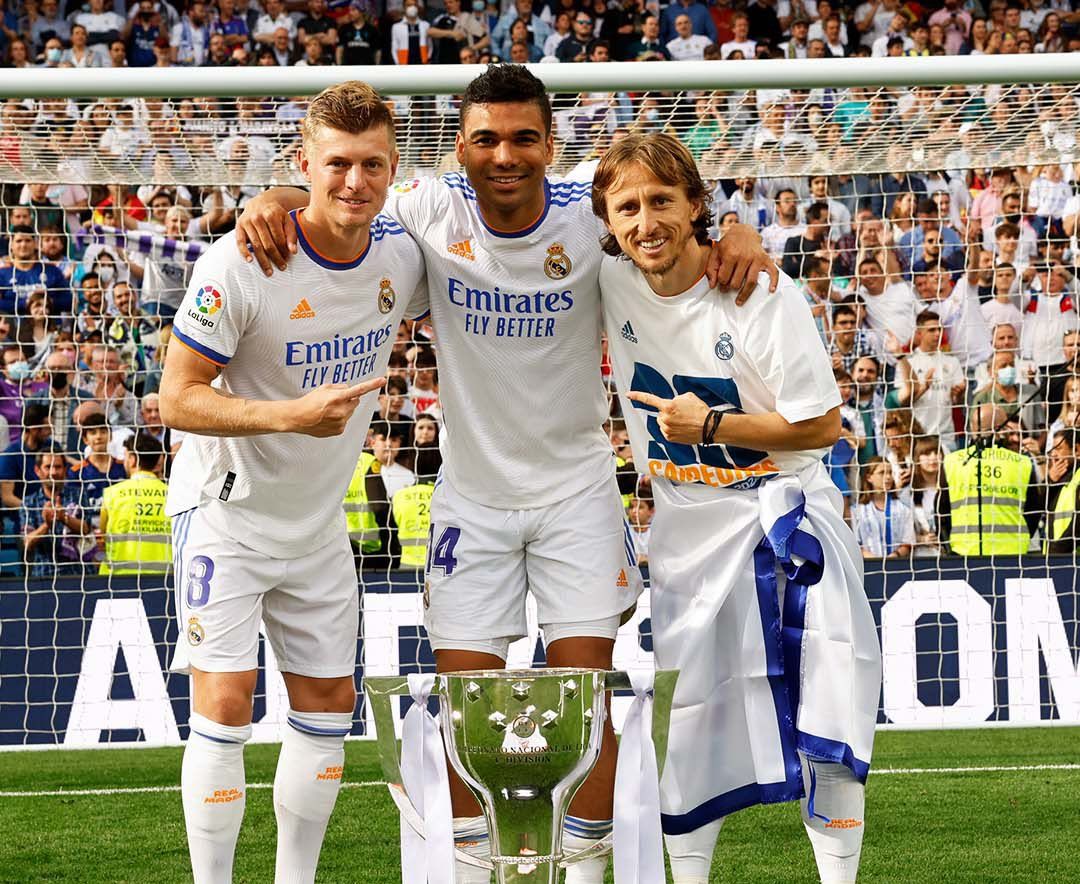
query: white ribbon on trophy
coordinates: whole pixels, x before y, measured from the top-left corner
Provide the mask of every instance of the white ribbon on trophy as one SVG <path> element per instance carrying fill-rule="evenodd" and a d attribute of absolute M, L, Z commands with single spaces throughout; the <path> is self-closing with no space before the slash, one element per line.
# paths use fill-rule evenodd
<path fill-rule="evenodd" d="M 619 747 L 614 795 L 613 848 L 614 879 L 619 884 L 654 884 L 665 880 L 661 825 L 658 768 L 652 733 L 654 675 L 652 671 L 632 671 L 627 672 L 635 696 L 625 720 Z"/>
<path fill-rule="evenodd" d="M 428 700 L 434 690 L 435 674 L 408 674 L 408 685 L 413 704 L 406 713 L 403 724 L 400 768 L 403 788 L 424 823 L 423 837 L 402 819 L 401 826 L 402 884 L 455 884 L 453 824 L 445 751 L 438 723 L 428 709 Z"/>

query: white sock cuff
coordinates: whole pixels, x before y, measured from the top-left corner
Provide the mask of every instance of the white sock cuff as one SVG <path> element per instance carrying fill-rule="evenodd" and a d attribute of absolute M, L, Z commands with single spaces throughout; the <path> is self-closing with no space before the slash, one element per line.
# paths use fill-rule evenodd
<path fill-rule="evenodd" d="M 242 745 L 250 739 L 252 734 L 252 725 L 238 726 L 228 726 L 211 720 L 195 712 L 191 712 L 189 719 L 189 726 L 192 735 L 197 735 L 213 743 Z"/>
<path fill-rule="evenodd" d="M 472 817 L 454 817 L 453 822 L 453 832 L 455 840 L 461 840 L 474 841 L 488 838 L 488 830 L 485 818 L 480 816 Z"/>
<path fill-rule="evenodd" d="M 343 740 L 351 732 L 353 716 L 352 712 L 299 712 L 290 708 L 288 712 L 287 721 L 291 728 L 307 736 L 338 739 Z"/>
<path fill-rule="evenodd" d="M 613 828 L 613 819 L 593 820 L 567 815 L 564 821 L 564 834 L 588 840 L 599 840 L 611 833 Z"/>

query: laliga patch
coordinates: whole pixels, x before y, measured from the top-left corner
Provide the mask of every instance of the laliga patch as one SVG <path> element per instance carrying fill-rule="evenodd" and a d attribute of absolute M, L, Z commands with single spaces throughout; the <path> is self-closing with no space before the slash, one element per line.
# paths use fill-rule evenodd
<path fill-rule="evenodd" d="M 407 193 L 419 187 L 421 182 L 419 178 L 413 178 L 408 180 L 396 183 L 392 186 L 392 190 L 397 193 L 402 194 Z"/>
<path fill-rule="evenodd" d="M 217 329 L 219 315 L 223 308 L 225 299 L 223 288 L 219 283 L 209 282 L 201 287 L 193 298 L 193 306 L 187 309 L 187 316 L 207 332 L 213 332 Z"/>
<path fill-rule="evenodd" d="M 188 643 L 193 647 L 201 645 L 205 638 L 205 632 L 197 617 L 190 617 L 186 632 Z"/>

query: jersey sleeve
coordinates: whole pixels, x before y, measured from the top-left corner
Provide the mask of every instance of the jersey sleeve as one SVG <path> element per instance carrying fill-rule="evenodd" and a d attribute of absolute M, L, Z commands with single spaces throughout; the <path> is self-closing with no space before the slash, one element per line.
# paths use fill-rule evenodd
<path fill-rule="evenodd" d="M 750 299 L 760 306 L 745 317 L 750 330 L 746 336 L 749 357 L 757 368 L 767 387 L 775 398 L 777 412 L 790 423 L 820 417 L 842 403 L 833 374 L 832 365 L 818 332 L 816 324 L 803 294 L 789 277 L 782 275 L 777 291 L 770 295 L 767 284 L 760 281 Z"/>
<path fill-rule="evenodd" d="M 174 320 L 173 338 L 204 359 L 220 367 L 227 365 L 235 352 L 251 312 L 248 308 L 251 284 L 242 285 L 240 274 L 231 264 L 242 260 L 237 256 L 232 256 L 219 246 L 229 244 L 226 237 L 213 247 L 196 263 L 184 298 Z"/>
<path fill-rule="evenodd" d="M 443 189 L 440 180 L 433 178 L 412 178 L 397 182 L 389 188 L 382 212 L 390 216 L 415 237 L 423 236 L 430 222 L 439 216 L 445 209 L 440 198 Z"/>
<path fill-rule="evenodd" d="M 415 287 L 410 297 L 406 310 L 406 315 L 409 319 L 418 320 L 426 318 L 430 312 L 430 302 L 426 271 L 423 256 L 417 247 L 417 259 L 420 263 L 420 269 Z"/>

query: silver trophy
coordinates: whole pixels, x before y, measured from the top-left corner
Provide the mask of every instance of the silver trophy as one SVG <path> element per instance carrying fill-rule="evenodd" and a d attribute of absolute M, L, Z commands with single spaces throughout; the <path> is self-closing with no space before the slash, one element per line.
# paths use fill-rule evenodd
<path fill-rule="evenodd" d="M 555 884 L 559 868 L 611 850 L 611 835 L 583 851 L 565 854 L 562 845 L 563 822 L 574 795 L 590 773 L 599 755 L 606 713 L 606 691 L 631 688 L 626 672 L 565 669 L 490 670 L 442 674 L 436 677 L 443 742 L 452 766 L 480 802 L 489 830 L 491 854 L 488 862 L 456 850 L 457 859 L 467 864 L 494 870 L 498 884 Z M 401 785 L 400 756 L 395 736 L 392 697 L 409 694 L 406 676 L 365 678 L 364 687 L 373 714 L 381 762 L 390 791 L 406 824 L 423 835 L 424 823 Z M 669 718 L 677 671 L 659 671 L 654 676 L 652 735 L 660 771 L 666 753 Z"/>

